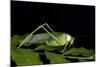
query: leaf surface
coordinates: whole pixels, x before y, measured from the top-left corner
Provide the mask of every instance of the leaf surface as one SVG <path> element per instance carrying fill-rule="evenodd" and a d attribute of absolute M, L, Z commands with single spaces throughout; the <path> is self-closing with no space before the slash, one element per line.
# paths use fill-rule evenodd
<path fill-rule="evenodd" d="M 46 51 L 45 52 L 46 56 L 49 61 L 50 59 L 50 63 L 53 64 L 63 63 L 67 63 L 71 61 L 67 60 L 66 60 L 64 56 L 59 54 L 54 53 Z"/>
<path fill-rule="evenodd" d="M 73 58 L 78 59 L 85 59 L 83 60 L 88 59 L 94 59 L 95 58 L 94 55 L 94 51 L 92 50 L 88 50 L 82 47 L 78 48 L 73 48 L 65 52 L 63 55 L 66 55 L 67 58 L 71 58 L 75 59 Z M 81 56 L 80 57 L 80 55 L 81 55 Z"/>
<path fill-rule="evenodd" d="M 14 48 L 14 50 L 12 50 L 11 55 L 12 55 L 12 59 L 16 62 L 17 65 L 21 66 L 25 65 L 23 66 L 28 65 L 41 64 L 43 63 L 40 61 L 40 59 L 39 54 L 35 52 L 31 52 L 33 51 L 29 49 L 26 49 Z"/>

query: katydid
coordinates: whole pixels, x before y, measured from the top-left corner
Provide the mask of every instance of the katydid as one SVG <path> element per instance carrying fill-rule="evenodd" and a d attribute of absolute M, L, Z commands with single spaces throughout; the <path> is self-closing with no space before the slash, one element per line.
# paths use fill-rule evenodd
<path fill-rule="evenodd" d="M 49 46 L 64 46 L 64 50 L 66 50 L 66 48 L 68 45 L 69 43 L 69 46 L 73 45 L 74 41 L 75 38 L 68 34 L 60 32 L 54 32 L 47 23 L 43 23 L 45 24 L 39 26 L 33 31 L 31 31 L 33 32 L 29 34 L 21 43 L 18 48 L 20 48 L 23 44 L 27 43 L 34 44 L 40 44 L 44 43 Z M 40 29 L 41 28 L 45 31 L 47 32 L 45 33 L 35 34 L 34 33 L 38 30 Z M 45 26 L 49 27 L 47 28 L 50 29 L 51 32 L 48 31 L 45 27 Z M 34 34 L 34 37 L 33 35 Z"/>

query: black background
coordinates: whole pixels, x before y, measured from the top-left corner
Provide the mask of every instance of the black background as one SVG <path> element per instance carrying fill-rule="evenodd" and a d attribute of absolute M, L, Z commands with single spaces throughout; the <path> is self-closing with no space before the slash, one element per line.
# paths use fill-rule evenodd
<path fill-rule="evenodd" d="M 45 22 L 49 24 L 52 28 L 53 29 L 55 30 L 53 31 L 64 32 L 68 33 L 76 38 L 75 41 L 75 45 L 78 47 L 85 46 L 83 47 L 87 48 L 91 49 L 89 48 L 95 49 L 95 6 L 78 5 L 64 4 L 57 4 L 43 3 L 31 2 L 11 1 L 11 35 L 13 36 L 14 34 L 23 35 L 23 34 L 32 32 L 33 30 L 41 24 L 45 23 Z M 40 31 L 42 30 L 38 31 L 38 32 L 42 32 Z"/>

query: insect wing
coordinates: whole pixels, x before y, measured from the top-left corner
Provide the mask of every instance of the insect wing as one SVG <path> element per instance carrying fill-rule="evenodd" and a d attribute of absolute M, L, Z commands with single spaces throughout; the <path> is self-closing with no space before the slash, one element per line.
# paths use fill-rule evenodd
<path fill-rule="evenodd" d="M 41 43 L 45 43 L 46 41 L 50 36 L 50 35 L 46 33 L 42 33 L 40 34 L 36 34 L 30 41 L 30 43 L 35 43 L 33 44 Z"/>

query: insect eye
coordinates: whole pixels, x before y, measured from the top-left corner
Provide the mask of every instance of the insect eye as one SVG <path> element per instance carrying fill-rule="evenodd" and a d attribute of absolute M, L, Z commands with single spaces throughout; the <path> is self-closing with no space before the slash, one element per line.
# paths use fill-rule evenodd
<path fill-rule="evenodd" d="M 66 37 L 67 41 L 70 41 L 71 37 L 69 34 L 66 34 Z"/>

